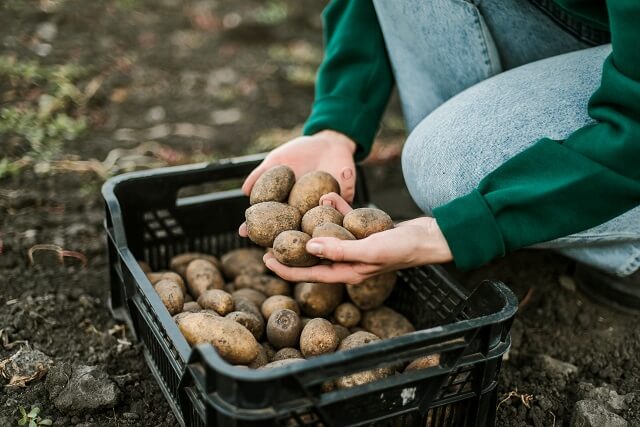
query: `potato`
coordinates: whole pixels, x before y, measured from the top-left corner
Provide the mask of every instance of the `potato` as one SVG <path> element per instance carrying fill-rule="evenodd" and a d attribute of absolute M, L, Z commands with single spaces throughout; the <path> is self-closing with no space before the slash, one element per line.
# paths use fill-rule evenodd
<path fill-rule="evenodd" d="M 336 332 L 333 326 L 328 320 L 321 318 L 313 318 L 304 328 L 300 336 L 300 349 L 305 358 L 307 358 L 324 354 L 334 352 L 338 346 L 340 341 Z"/>
<path fill-rule="evenodd" d="M 287 200 L 290 192 L 295 182 L 295 175 L 292 169 L 284 165 L 280 165 L 271 168 L 262 174 L 255 183 L 251 191 L 250 198 L 250 204 L 253 205 L 258 203 L 270 201 L 279 202 L 283 202 Z"/>
<path fill-rule="evenodd" d="M 211 343 L 223 359 L 232 364 L 240 364 L 247 365 L 254 361 L 258 355 L 260 346 L 249 330 L 232 320 L 216 316 L 201 312 L 196 313 L 189 313 L 179 319 L 177 323 L 180 330 L 185 337 L 188 343 L 192 346 L 203 343 Z"/>
<path fill-rule="evenodd" d="M 282 264 L 293 267 L 309 267 L 317 264 L 320 260 L 306 251 L 306 243 L 312 238 L 304 232 L 293 230 L 289 230 L 281 233 L 276 237 L 273 243 L 273 252 L 276 259 Z"/>
<path fill-rule="evenodd" d="M 306 174 L 299 178 L 291 190 L 288 200 L 288 204 L 298 209 L 303 214 L 315 207 L 318 206 L 320 198 L 325 194 L 333 192 L 340 193 L 340 188 L 339 184 L 333 176 L 326 172 L 320 171 L 314 171 Z"/>
<path fill-rule="evenodd" d="M 268 369 L 277 368 L 304 361 L 304 359 L 283 359 L 285 360 L 280 360 L 271 362 L 259 368 L 260 369 Z"/>
<path fill-rule="evenodd" d="M 344 285 L 340 284 L 329 284 L 319 283 L 303 282 L 297 284 L 294 289 L 294 298 L 300 306 L 303 313 L 308 316 L 313 317 L 327 317 L 339 305 L 342 299 Z"/>
<path fill-rule="evenodd" d="M 407 372 L 424 369 L 431 367 L 438 366 L 440 362 L 440 353 L 436 353 L 430 355 L 421 357 L 412 361 L 404 370 L 404 372 Z"/>
<path fill-rule="evenodd" d="M 389 296 L 393 290 L 396 282 L 396 272 L 388 272 L 370 278 L 358 284 L 345 286 L 350 298 L 357 307 L 363 310 L 370 310 L 381 306 Z"/>
<path fill-rule="evenodd" d="M 265 284 L 264 291 L 265 295 L 269 296 L 278 295 L 283 295 L 287 296 L 291 294 L 291 287 L 289 283 L 281 279 L 277 278 L 270 278 L 273 279 L 269 281 Z"/>
<path fill-rule="evenodd" d="M 321 388 L 321 392 L 325 393 L 333 391 L 336 389 L 335 381 L 331 380 L 330 380 L 322 383 Z"/>
<path fill-rule="evenodd" d="M 263 333 L 264 327 L 264 322 L 260 315 L 260 319 L 254 314 L 249 313 L 241 311 L 232 311 L 224 317 L 235 321 L 245 327 L 253 334 L 256 339 L 260 339 Z"/>
<path fill-rule="evenodd" d="M 185 312 L 197 312 L 202 310 L 202 308 L 198 303 L 194 301 L 189 301 L 191 302 L 185 302 L 182 311 Z"/>
<path fill-rule="evenodd" d="M 303 329 L 309 321 L 313 319 L 309 317 L 301 317 L 302 325 Z"/>
<path fill-rule="evenodd" d="M 250 288 L 263 293 L 267 296 L 278 295 L 290 295 L 290 285 L 285 281 L 279 278 L 265 274 L 260 274 L 256 275 L 250 274 L 240 274 L 235 279 L 234 283 L 236 289 Z"/>
<path fill-rule="evenodd" d="M 146 261 L 141 260 L 137 260 L 138 263 L 142 271 L 146 274 L 150 273 L 153 271 L 150 266 Z"/>
<path fill-rule="evenodd" d="M 247 313 L 252 314 L 259 318 L 264 320 L 261 312 L 258 305 L 249 299 L 245 297 L 236 295 L 232 295 L 235 311 L 241 311 Z"/>
<path fill-rule="evenodd" d="M 172 271 L 165 271 L 161 272 L 152 272 L 145 274 L 153 286 L 154 285 L 164 279 L 171 280 L 178 284 L 182 290 L 183 294 L 187 294 L 187 289 L 185 285 L 184 281 L 180 275 Z"/>
<path fill-rule="evenodd" d="M 249 207 L 245 212 L 247 232 L 250 240 L 259 245 L 265 247 L 272 247 L 275 239 L 281 232 L 288 230 L 295 230 L 299 229 L 301 218 L 301 214 L 297 209 L 292 206 L 277 202 L 264 202 Z"/>
<path fill-rule="evenodd" d="M 329 206 L 315 206 L 305 213 L 301 221 L 301 227 L 302 231 L 310 235 L 312 235 L 316 227 L 322 224 L 331 223 L 342 226 L 343 215 L 333 207 Z"/>
<path fill-rule="evenodd" d="M 332 237 L 337 238 L 341 240 L 356 240 L 355 236 L 350 232 L 343 227 L 339 225 L 331 223 L 325 223 L 319 225 L 315 227 L 312 237 L 314 238 L 321 237 Z"/>
<path fill-rule="evenodd" d="M 403 335 L 415 331 L 415 329 L 408 319 L 401 314 L 386 306 L 383 306 L 373 310 L 364 312 L 362 316 L 361 327 L 383 339 L 391 338 Z"/>
<path fill-rule="evenodd" d="M 221 257 L 222 270 L 224 274 L 229 280 L 234 280 L 239 274 L 264 274 L 267 270 L 262 260 L 264 254 L 263 250 L 256 248 L 244 248 L 230 251 Z"/>
<path fill-rule="evenodd" d="M 341 325 L 337 324 L 333 324 L 334 329 L 340 341 L 341 341 L 345 338 L 351 334 L 350 330 Z"/>
<path fill-rule="evenodd" d="M 290 297 L 281 295 L 275 295 L 266 299 L 261 306 L 261 311 L 264 318 L 268 320 L 272 313 L 278 310 L 283 309 L 289 309 L 300 315 L 300 310 L 296 301 Z"/>
<path fill-rule="evenodd" d="M 154 287 L 164 305 L 172 316 L 183 311 L 184 301 L 184 295 L 179 285 L 172 280 L 164 279 L 156 283 Z"/>
<path fill-rule="evenodd" d="M 273 359 L 275 356 L 276 351 L 271 344 L 266 341 L 261 343 L 261 345 L 264 349 L 268 357 L 269 361 L 273 361 Z"/>
<path fill-rule="evenodd" d="M 258 307 L 260 307 L 266 299 L 266 297 L 263 293 L 253 289 L 246 288 L 240 289 L 232 293 L 233 298 L 245 298 L 249 300 L 254 303 Z"/>
<path fill-rule="evenodd" d="M 372 208 L 358 208 L 351 211 L 344 216 L 343 222 L 342 226 L 349 231 L 358 239 L 362 239 L 367 237 L 372 234 L 393 228 L 393 223 L 389 215 L 380 209 Z"/>
<path fill-rule="evenodd" d="M 223 289 L 224 285 L 224 280 L 219 270 L 209 261 L 202 259 L 197 259 L 190 262 L 186 269 L 186 275 L 188 290 L 196 300 L 205 290 L 212 289 Z"/>
<path fill-rule="evenodd" d="M 272 361 L 275 361 L 289 359 L 303 359 L 302 353 L 297 349 L 290 347 L 286 347 L 277 351 L 274 356 Z"/>
<path fill-rule="evenodd" d="M 269 359 L 267 354 L 263 346 L 259 346 L 258 353 L 257 357 L 253 361 L 247 366 L 252 369 L 257 369 L 269 363 Z"/>
<path fill-rule="evenodd" d="M 204 291 L 198 298 L 197 302 L 203 309 L 212 309 L 222 316 L 224 316 L 234 310 L 234 303 L 230 294 L 222 290 L 216 289 L 210 289 Z"/>
<path fill-rule="evenodd" d="M 300 334 L 302 328 L 299 315 L 294 311 L 287 309 L 281 309 L 276 311 L 269 317 L 266 328 L 267 338 L 274 348 L 279 349 L 286 347 L 295 347 L 298 345 Z"/>
<path fill-rule="evenodd" d="M 223 288 L 224 291 L 230 294 L 231 294 L 236 291 L 236 287 L 235 287 L 234 283 L 226 283 Z"/>
<path fill-rule="evenodd" d="M 336 379 L 335 382 L 338 389 L 343 389 L 361 385 L 382 379 L 393 374 L 395 369 L 391 368 L 385 367 L 352 374 Z M 380 341 L 380 338 L 373 334 L 368 332 L 357 332 L 342 340 L 338 347 L 338 351 L 348 350 L 366 345 L 370 343 Z"/>
<path fill-rule="evenodd" d="M 186 270 L 188 265 L 194 260 L 199 259 L 203 259 L 212 263 L 216 268 L 220 269 L 221 264 L 217 257 L 207 254 L 196 252 L 188 252 L 172 257 L 170 261 L 169 268 L 183 277 L 186 278 Z"/>
<path fill-rule="evenodd" d="M 361 317 L 361 313 L 359 309 L 353 304 L 347 302 L 339 305 L 335 310 L 334 315 L 336 322 L 346 328 L 350 328 L 355 326 L 359 324 Z"/>

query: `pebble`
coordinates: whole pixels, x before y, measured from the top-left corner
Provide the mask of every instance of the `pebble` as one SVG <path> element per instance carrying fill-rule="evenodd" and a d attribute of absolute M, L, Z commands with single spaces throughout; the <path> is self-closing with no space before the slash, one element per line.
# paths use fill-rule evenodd
<path fill-rule="evenodd" d="M 558 281 L 562 288 L 566 290 L 571 292 L 575 292 L 576 290 L 576 285 L 575 280 L 571 276 L 563 274 L 559 276 Z"/>
<path fill-rule="evenodd" d="M 578 367 L 572 364 L 559 360 L 547 355 L 540 355 L 537 357 L 543 367 L 549 374 L 559 376 L 567 376 L 578 373 L 579 370 Z"/>
<path fill-rule="evenodd" d="M 53 40 L 56 36 L 58 32 L 58 29 L 55 23 L 49 22 L 46 22 L 39 24 L 36 30 L 36 35 L 41 39 L 49 42 Z"/>
<path fill-rule="evenodd" d="M 74 365 L 67 363 L 61 363 L 51 368 L 47 376 L 46 387 L 49 393 L 49 397 L 58 410 L 64 413 L 70 413 L 83 412 L 107 408 L 112 408 L 119 402 L 121 395 L 119 388 L 103 370 L 96 366 Z"/>
<path fill-rule="evenodd" d="M 583 382 L 578 384 L 578 394 L 579 398 L 593 400 L 598 402 L 608 410 L 618 414 L 622 411 L 628 409 L 628 404 L 632 402 L 635 397 L 635 393 L 630 393 L 623 395 L 618 394 L 616 390 L 609 385 L 605 384 L 603 386 L 597 387 L 590 383 L 585 383 Z"/>
<path fill-rule="evenodd" d="M 572 427 L 627 427 L 628 425 L 627 421 L 618 415 L 607 410 L 595 400 L 579 400 L 575 406 L 570 425 Z"/>
<path fill-rule="evenodd" d="M 166 117 L 166 113 L 165 109 L 161 106 L 154 106 L 147 111 L 145 117 L 146 120 L 151 123 L 155 123 L 162 122 Z"/>
<path fill-rule="evenodd" d="M 34 44 L 33 49 L 34 53 L 39 56 L 41 57 L 45 57 L 49 55 L 52 51 L 52 45 L 48 43 L 39 43 L 39 42 Z"/>
<path fill-rule="evenodd" d="M 242 114 L 240 110 L 236 108 L 230 108 L 232 109 L 218 110 L 211 113 L 211 119 L 214 124 L 219 125 L 233 124 L 241 120 Z"/>

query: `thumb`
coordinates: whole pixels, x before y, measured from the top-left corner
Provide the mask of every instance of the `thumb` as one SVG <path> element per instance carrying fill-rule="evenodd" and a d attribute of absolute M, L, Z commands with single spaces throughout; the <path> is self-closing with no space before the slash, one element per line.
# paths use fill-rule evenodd
<path fill-rule="evenodd" d="M 366 262 L 367 254 L 367 248 L 362 243 L 362 241 L 352 240 L 342 240 L 331 237 L 325 237 L 321 238 L 315 238 L 308 241 L 306 247 L 307 252 L 318 257 L 338 262 L 349 262 L 353 261 Z"/>

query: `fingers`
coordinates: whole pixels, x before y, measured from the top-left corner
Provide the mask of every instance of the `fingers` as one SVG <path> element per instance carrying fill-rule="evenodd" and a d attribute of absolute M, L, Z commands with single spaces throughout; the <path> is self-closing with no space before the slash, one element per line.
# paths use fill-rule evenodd
<path fill-rule="evenodd" d="M 330 206 L 338 210 L 341 214 L 345 215 L 353 209 L 341 196 L 336 193 L 332 192 L 324 195 L 320 199 L 319 204 L 322 206 Z"/>
<path fill-rule="evenodd" d="M 355 284 L 360 283 L 368 277 L 360 274 L 354 270 L 350 264 L 343 263 L 326 265 L 318 265 L 311 267 L 299 268 L 286 266 L 278 262 L 273 254 L 267 253 L 263 258 L 266 266 L 272 271 L 280 277 L 286 280 L 294 282 L 340 283 Z"/>
<path fill-rule="evenodd" d="M 364 240 L 342 240 L 331 237 L 325 237 L 321 238 L 310 239 L 306 246 L 306 250 L 311 254 L 321 258 L 331 260 L 335 262 L 358 262 L 371 263 L 376 260 L 371 254 L 375 255 L 376 251 Z"/>
<path fill-rule="evenodd" d="M 264 160 L 260 165 L 253 170 L 245 180 L 242 186 L 242 190 L 245 195 L 249 196 L 253 187 L 253 186 L 260 176 L 270 167 L 266 165 Z"/>
<path fill-rule="evenodd" d="M 341 195 L 347 202 L 352 203 L 355 193 L 355 189 L 356 175 L 354 170 L 350 167 L 346 167 L 340 172 L 339 181 L 340 186 L 341 190 Z"/>
<path fill-rule="evenodd" d="M 241 237 L 248 237 L 248 232 L 247 228 L 246 223 L 243 222 L 240 226 L 238 232 Z"/>

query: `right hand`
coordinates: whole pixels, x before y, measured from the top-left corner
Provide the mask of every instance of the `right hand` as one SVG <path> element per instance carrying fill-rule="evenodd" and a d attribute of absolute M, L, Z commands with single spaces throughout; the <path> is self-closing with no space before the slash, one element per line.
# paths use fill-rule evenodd
<path fill-rule="evenodd" d="M 302 136 L 294 139 L 271 151 L 257 168 L 252 171 L 243 184 L 242 189 L 245 194 L 249 195 L 254 184 L 263 173 L 272 167 L 279 165 L 289 166 L 295 173 L 296 179 L 308 172 L 319 170 L 330 173 L 339 182 L 341 195 L 347 202 L 352 202 L 355 193 L 356 171 L 353 158 L 356 148 L 355 142 L 342 133 L 330 130 L 325 130 L 310 136 Z"/>

